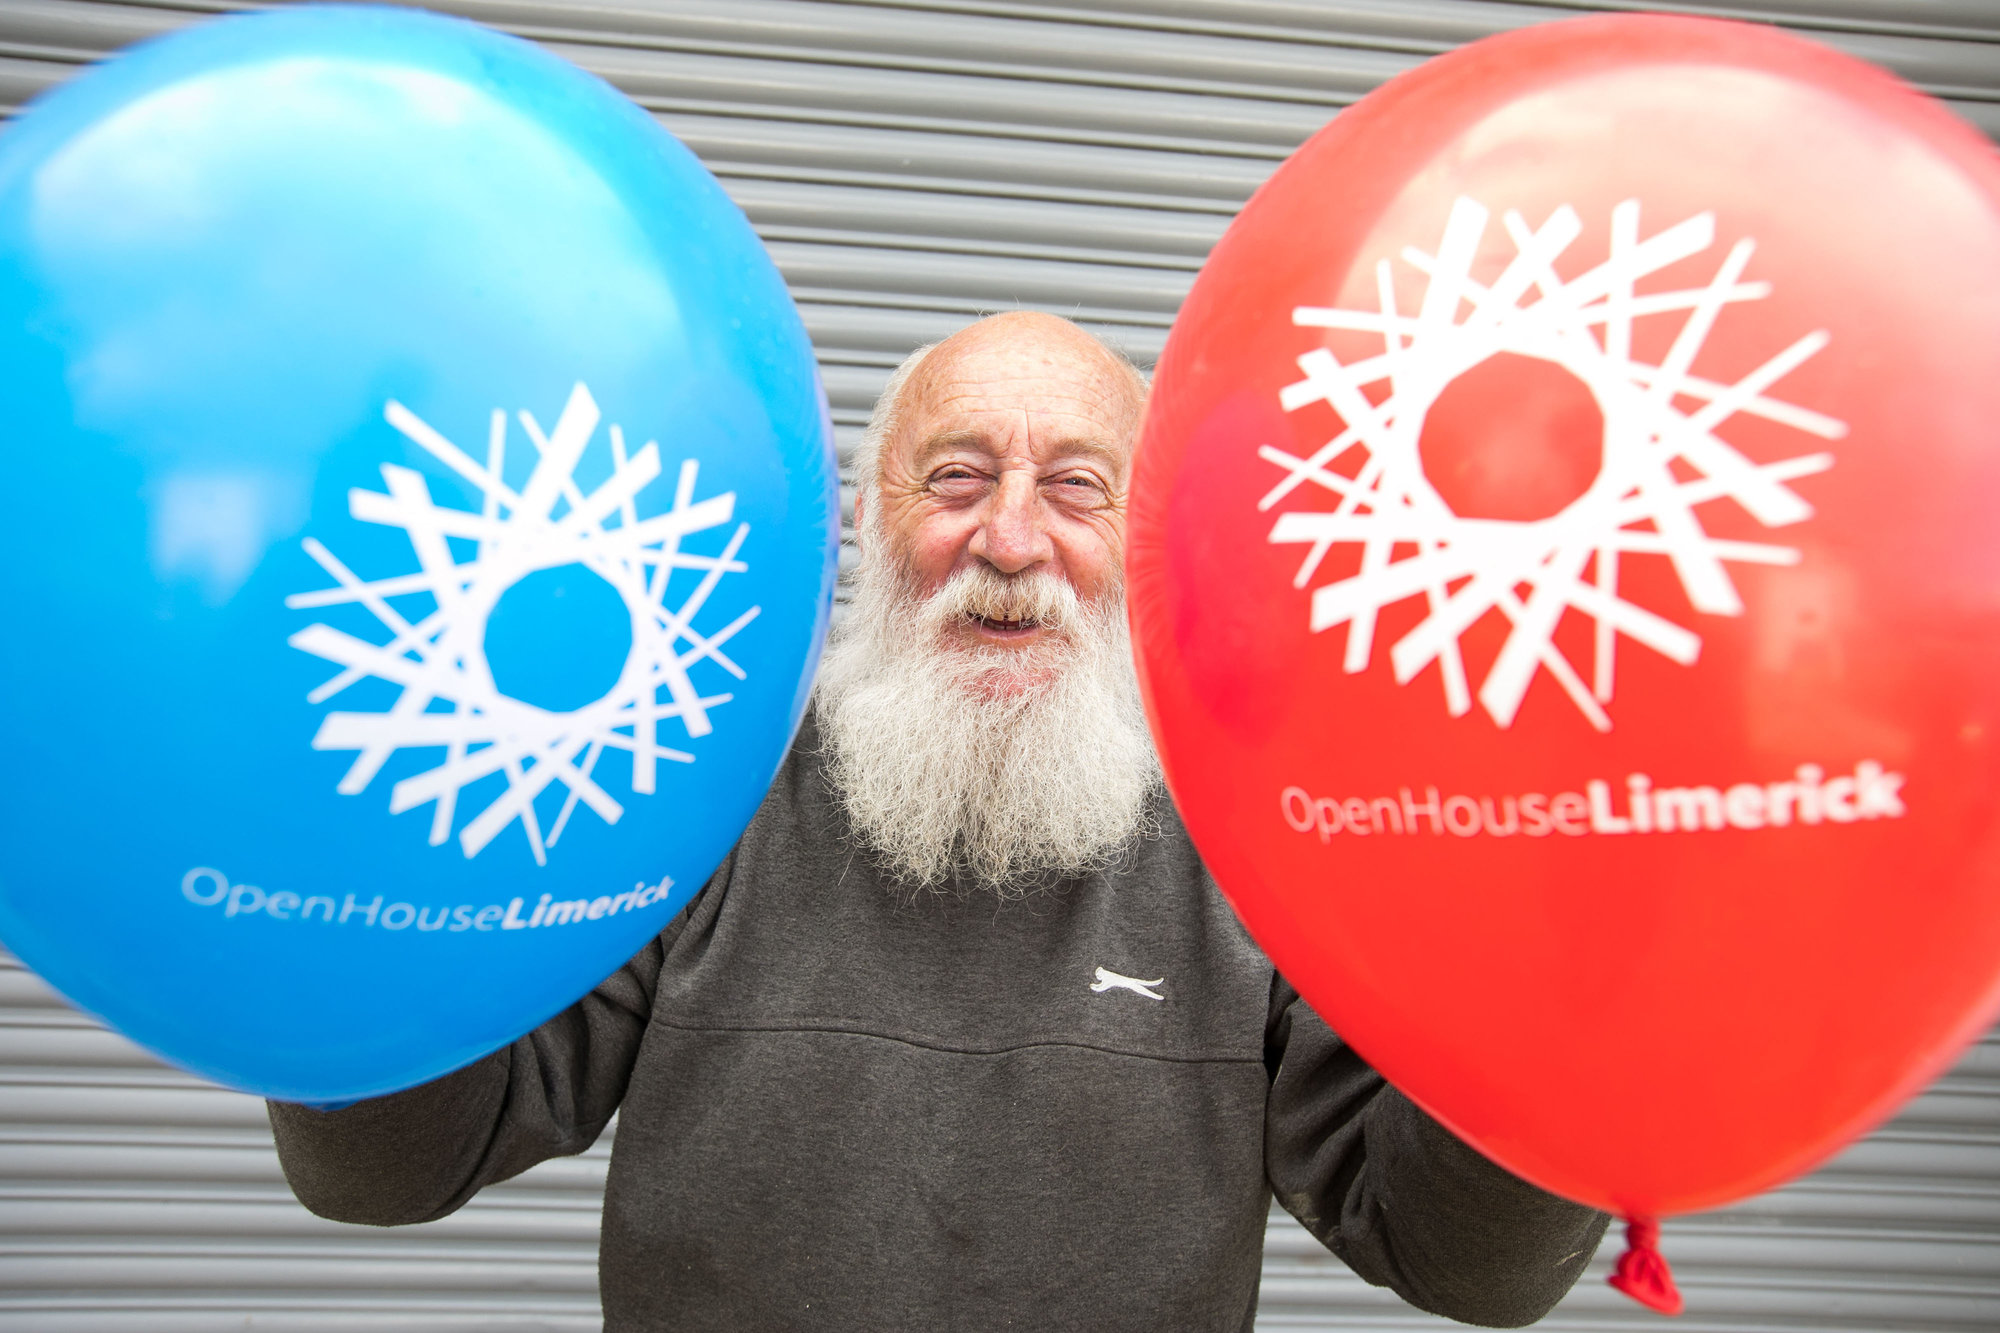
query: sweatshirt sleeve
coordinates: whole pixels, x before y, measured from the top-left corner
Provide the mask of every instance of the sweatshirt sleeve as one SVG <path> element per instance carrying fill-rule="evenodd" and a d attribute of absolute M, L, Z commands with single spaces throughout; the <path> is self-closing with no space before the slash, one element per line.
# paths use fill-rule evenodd
<path fill-rule="evenodd" d="M 1275 983 L 1266 1050 L 1271 1080 L 1266 1129 L 1266 1168 L 1276 1197 L 1312 1234 L 1370 1284 L 1387 1287 L 1418 1308 L 1467 1323 L 1513 1328 L 1533 1323 L 1551 1310 L 1579 1278 L 1606 1230 L 1608 1215 L 1558 1197 L 1517 1178 L 1453 1136 L 1375 1073 L 1280 977 Z"/>
<path fill-rule="evenodd" d="M 297 1198 L 313 1213 L 333 1220 L 387 1226 L 434 1220 L 454 1212 L 484 1186 L 509 1178 L 548 1158 L 582 1152 L 597 1139 L 622 1099 L 648 1020 L 664 955 L 694 909 L 692 904 L 664 932 L 581 1000 L 510 1045 L 430 1083 L 328 1112 L 293 1103 L 266 1103 L 284 1176 Z"/>

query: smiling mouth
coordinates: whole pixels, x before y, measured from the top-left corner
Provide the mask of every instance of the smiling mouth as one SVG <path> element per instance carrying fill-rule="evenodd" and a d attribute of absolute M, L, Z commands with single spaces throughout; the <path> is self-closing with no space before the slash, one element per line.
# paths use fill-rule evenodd
<path fill-rule="evenodd" d="M 1006 619 L 975 615 L 970 617 L 974 623 L 988 632 L 1000 634 L 1011 634 L 1024 633 L 1039 627 L 1040 622 L 1034 618 Z"/>

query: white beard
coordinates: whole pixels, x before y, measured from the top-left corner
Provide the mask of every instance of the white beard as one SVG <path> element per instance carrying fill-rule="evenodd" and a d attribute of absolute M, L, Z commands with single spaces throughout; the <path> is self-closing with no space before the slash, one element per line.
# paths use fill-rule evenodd
<path fill-rule="evenodd" d="M 1121 593 L 1084 604 L 1069 583 L 1051 574 L 1007 576 L 983 564 L 963 571 L 928 599 L 908 594 L 879 552 L 863 562 L 847 617 L 833 634 L 820 672 L 816 701 L 832 785 L 860 837 L 904 886 L 939 886 L 956 873 L 1008 899 L 1105 866 L 1149 828 L 1147 799 L 1161 779 L 1134 675 Z M 944 631 L 967 615 L 1040 622 L 1049 631 L 1033 648 L 968 648 L 946 644 Z"/>

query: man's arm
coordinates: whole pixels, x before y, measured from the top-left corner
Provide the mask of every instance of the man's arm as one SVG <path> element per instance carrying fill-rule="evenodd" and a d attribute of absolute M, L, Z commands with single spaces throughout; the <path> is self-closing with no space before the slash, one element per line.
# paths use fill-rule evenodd
<path fill-rule="evenodd" d="M 621 1101 L 647 1023 L 664 952 L 687 921 L 692 904 L 665 931 L 579 1002 L 509 1046 L 428 1084 L 328 1112 L 276 1101 L 266 1104 L 281 1164 L 294 1194 L 310 1211 L 333 1220 L 382 1226 L 421 1222 L 449 1215 L 487 1184 L 505 1180 L 550 1157 L 582 1152 L 596 1140 Z"/>
<path fill-rule="evenodd" d="M 1372 1070 L 1279 978 L 1275 983 L 1266 1055 L 1272 1078 L 1266 1129 L 1266 1170 L 1277 1198 L 1310 1232 L 1372 1285 L 1387 1286 L 1418 1308 L 1465 1322 L 1498 1327 L 1529 1325 L 1549 1312 L 1582 1274 L 1610 1220 L 1601 1212 L 1563 1200 L 1515 1177 L 1451 1135 Z"/>

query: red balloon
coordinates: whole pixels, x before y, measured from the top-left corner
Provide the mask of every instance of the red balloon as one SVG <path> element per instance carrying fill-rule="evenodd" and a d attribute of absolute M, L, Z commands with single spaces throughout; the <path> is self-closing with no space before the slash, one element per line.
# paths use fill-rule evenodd
<path fill-rule="evenodd" d="M 1803 1172 L 1890 1114 L 2000 1009 L 2000 446 L 2000 160 L 1982 136 L 1878 69 L 1767 28 L 1692 19 L 1610 16 L 1537 27 L 1473 44 L 1392 81 L 1317 134 L 1254 196 L 1204 268 L 1167 342 L 1142 440 L 1131 510 L 1130 601 L 1148 705 L 1172 789 L 1200 850 L 1251 932 L 1336 1030 L 1435 1117 L 1512 1171 L 1564 1195 L 1640 1219 L 1718 1206 Z"/>

